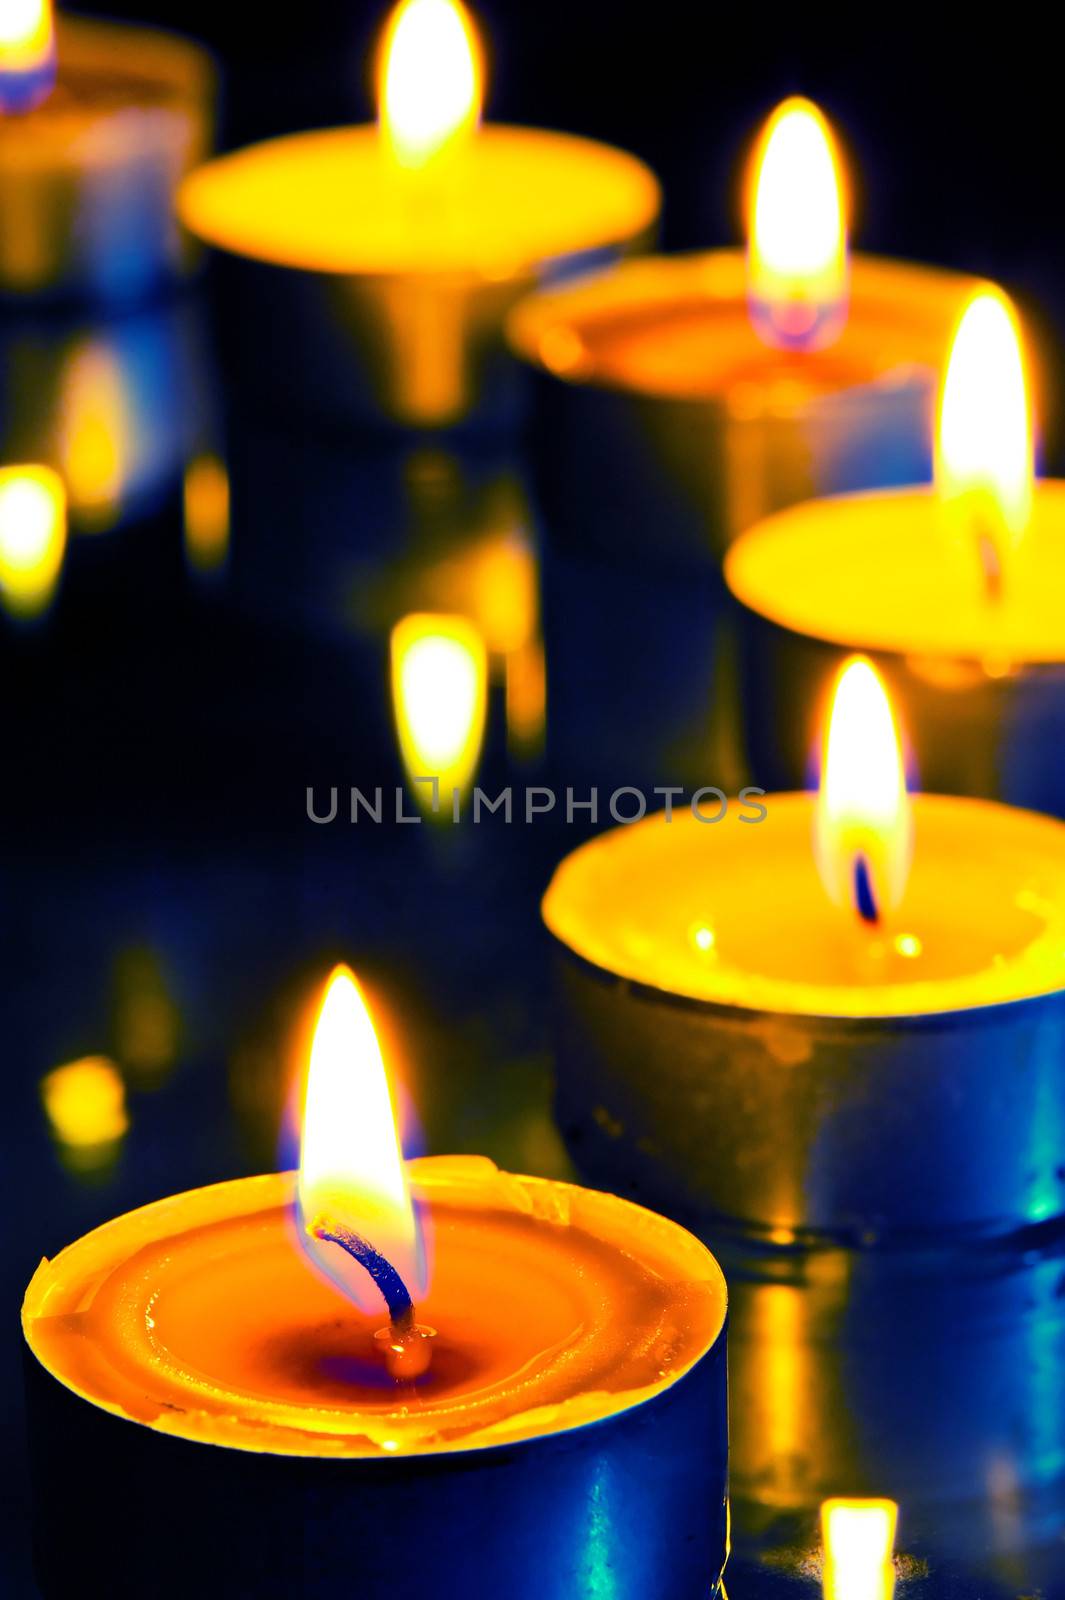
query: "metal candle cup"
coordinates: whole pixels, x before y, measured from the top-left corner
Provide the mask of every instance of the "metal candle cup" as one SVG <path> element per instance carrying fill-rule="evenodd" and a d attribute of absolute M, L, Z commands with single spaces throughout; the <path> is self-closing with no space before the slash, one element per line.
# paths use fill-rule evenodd
<path fill-rule="evenodd" d="M 393 1383 L 374 1349 L 373 1324 L 311 1271 L 290 1228 L 295 1182 L 290 1175 L 241 1180 L 169 1199 L 106 1225 L 40 1267 L 24 1303 L 38 1574 L 45 1596 L 66 1596 L 90 1580 L 117 1598 L 141 1593 L 146 1570 L 160 1596 L 337 1596 L 357 1582 L 368 1593 L 558 1597 L 593 1591 L 607 1570 L 616 1595 L 635 1600 L 660 1586 L 684 1600 L 715 1594 L 726 1553 L 725 1289 L 713 1257 L 675 1225 L 606 1195 L 503 1173 L 478 1158 L 444 1158 L 411 1164 L 413 1191 L 435 1226 L 434 1278 L 419 1310 L 436 1328 L 431 1371 L 416 1383 Z M 114 1560 L 114 1507 L 123 1508 L 123 1549 Z"/>
<path fill-rule="evenodd" d="M 690 256 L 636 260 L 568 288 L 542 291 L 517 308 L 508 325 L 512 348 L 537 372 L 542 496 L 549 524 L 566 540 L 682 564 L 705 562 L 760 516 L 813 495 L 929 477 L 930 418 L 938 373 L 968 281 L 951 273 L 859 255 L 851 260 L 849 318 L 837 342 L 823 350 L 781 352 L 762 343 L 749 320 L 746 255 L 737 249 Z"/>
<path fill-rule="evenodd" d="M 817 706 L 833 670 L 846 655 L 859 649 L 877 662 L 902 712 L 923 783 L 938 791 L 989 796 L 1065 816 L 1065 778 L 1059 753 L 1065 733 L 1065 624 L 1058 599 L 1065 579 L 1065 483 L 1041 479 L 1035 483 L 1031 524 L 1016 548 L 1001 601 L 988 602 L 974 550 L 957 538 L 932 488 L 840 497 L 793 508 L 752 528 L 735 544 L 726 561 L 725 578 L 741 605 L 747 737 L 752 764 L 768 784 L 803 782 L 814 734 L 809 708 Z"/>
<path fill-rule="evenodd" d="M 208 55 L 188 41 L 151 30 L 63 19 L 57 27 L 57 76 L 53 90 L 31 110 L 0 117 L 0 297 L 20 302 L 35 300 L 128 304 L 142 299 L 187 268 L 190 257 L 174 216 L 174 192 L 185 173 L 205 157 L 211 141 L 214 74 Z"/>
<path fill-rule="evenodd" d="M 914 796 L 915 844 L 910 886 L 887 941 L 867 940 L 828 902 L 817 876 L 812 847 L 813 795 L 768 795 L 762 824 L 703 826 L 689 814 L 655 817 L 595 839 L 562 862 L 544 901 L 544 917 L 556 941 L 558 1101 L 561 1128 L 582 1171 L 711 1232 L 732 1232 L 767 1243 L 893 1243 L 1008 1234 L 1065 1212 L 1065 1173 L 1059 1156 L 1065 1101 L 1060 1064 L 1065 1043 L 1065 829 L 1049 819 L 977 801 Z"/>
<path fill-rule="evenodd" d="M 441 174 L 397 172 L 376 124 L 281 138 L 218 160 L 189 178 L 179 202 L 186 226 L 216 250 L 225 282 L 240 299 L 244 314 L 222 330 L 238 341 L 241 367 L 260 399 L 343 424 L 436 428 L 464 424 L 495 428 L 514 420 L 516 371 L 503 350 L 501 327 L 506 313 L 534 284 L 599 265 L 648 241 L 659 213 L 659 186 L 650 171 L 633 156 L 587 140 L 538 130 L 491 125 L 478 128 Z"/>

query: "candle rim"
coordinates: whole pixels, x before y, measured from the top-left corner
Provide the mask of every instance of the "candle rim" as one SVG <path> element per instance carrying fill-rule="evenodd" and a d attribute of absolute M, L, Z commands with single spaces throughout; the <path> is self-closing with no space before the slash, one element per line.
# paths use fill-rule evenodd
<path fill-rule="evenodd" d="M 828 983 L 747 973 L 750 987 L 757 987 L 761 997 L 752 1003 L 732 994 L 714 995 L 696 991 L 690 983 L 670 988 L 637 970 L 637 963 L 622 959 L 609 966 L 599 953 L 590 953 L 589 941 L 565 926 L 565 898 L 571 891 L 564 880 L 583 871 L 613 842 L 660 825 L 665 814 L 662 810 L 629 825 L 612 828 L 577 847 L 558 864 L 540 904 L 545 927 L 567 959 L 605 983 L 650 1001 L 719 1017 L 749 1020 L 803 1019 L 807 1025 L 843 1032 L 875 1032 L 888 1023 L 897 1028 L 928 1031 L 984 1025 L 987 1017 L 1021 1006 L 1065 1005 L 1065 959 L 1056 985 L 1044 981 L 1025 992 L 986 997 L 979 992 L 988 986 L 992 967 L 959 976 L 893 984 Z M 1057 834 L 1065 874 L 1065 823 L 1041 813 L 978 798 L 917 792 L 911 798 L 917 817 L 941 807 L 990 812 L 1018 823 L 1035 825 L 1045 838 Z M 804 805 L 813 814 L 816 792 L 803 790 L 765 795 L 763 804 L 772 807 Z M 672 818 L 670 836 L 695 828 L 705 837 L 707 826 L 683 811 Z M 1005 963 L 1006 974 L 1014 974 L 1031 949 L 1030 945 Z M 844 1005 L 846 996 L 873 997 L 873 1003 Z M 941 997 L 936 1005 L 919 1004 L 930 988 Z M 712 868 L 712 846 L 707 845 L 707 869 Z M 743 973 L 733 966 L 726 971 L 738 979 Z M 1065 900 L 1060 923 L 1065 927 Z"/>
<path fill-rule="evenodd" d="M 164 1412 L 148 1420 L 131 1414 L 117 1399 L 99 1397 L 62 1371 L 60 1362 L 47 1359 L 32 1337 L 35 1323 L 72 1312 L 71 1304 L 50 1313 L 43 1308 L 62 1271 L 84 1254 L 98 1253 L 91 1271 L 82 1270 L 77 1282 L 77 1305 L 94 1294 L 122 1261 L 100 1253 L 123 1236 L 132 1219 L 165 1219 L 194 1201 L 206 1213 L 198 1222 L 185 1220 L 178 1233 L 207 1221 L 232 1222 L 269 1210 L 294 1206 L 297 1173 L 283 1172 L 226 1180 L 158 1199 L 112 1218 L 42 1260 L 26 1288 L 21 1310 L 22 1334 L 32 1355 L 51 1377 L 85 1402 L 119 1419 L 186 1442 L 222 1446 L 254 1454 L 343 1460 L 349 1466 L 359 1462 L 481 1455 L 485 1450 L 525 1448 L 598 1424 L 609 1425 L 673 1388 L 722 1345 L 728 1321 L 728 1288 L 720 1264 L 707 1246 L 681 1224 L 634 1201 L 571 1182 L 502 1171 L 488 1157 L 440 1156 L 418 1158 L 408 1163 L 412 1188 L 419 1199 L 429 1199 L 435 1189 L 461 1204 L 484 1203 L 486 1184 L 502 1210 L 552 1228 L 559 1226 L 557 1196 L 578 1194 L 582 1205 L 613 1215 L 638 1217 L 645 1236 L 667 1236 L 671 1246 L 682 1252 L 685 1273 L 690 1262 L 700 1269 L 677 1281 L 705 1285 L 715 1311 L 705 1330 L 692 1340 L 694 1351 L 664 1378 L 607 1394 L 600 1390 L 584 1391 L 547 1406 L 556 1420 L 541 1431 L 521 1432 L 540 1408 L 534 1403 L 459 1440 L 406 1445 L 395 1453 L 377 1448 L 345 1451 L 325 1448 L 331 1440 L 337 1445 L 345 1436 L 325 1431 L 309 1435 L 317 1448 L 297 1448 L 298 1430 L 290 1427 L 288 1445 L 229 1435 L 208 1437 L 180 1428 L 178 1415 Z M 163 1242 L 169 1235 L 165 1225 L 154 1237 L 138 1240 L 138 1249 Z M 593 1415 L 581 1415 L 593 1401 L 600 1405 Z M 220 1202 L 224 1209 L 209 1216 L 211 1206 Z M 284 1426 L 273 1422 L 268 1426 L 283 1434 Z M 614 1248 L 623 1248 L 611 1233 Z"/>
<path fill-rule="evenodd" d="M 516 357 L 550 376 L 589 390 L 644 396 L 654 400 L 729 411 L 727 392 L 693 393 L 684 387 L 644 385 L 606 370 L 586 351 L 580 355 L 581 327 L 600 328 L 613 317 L 633 317 L 686 302 L 717 306 L 749 324 L 746 247 L 726 247 L 669 254 L 646 254 L 618 262 L 559 287 L 541 289 L 524 298 L 508 316 L 506 330 L 509 347 Z M 929 374 L 936 379 L 960 305 L 983 280 L 947 267 L 854 250 L 849 256 L 850 296 L 849 325 L 860 328 L 871 304 L 936 345 L 935 363 L 929 363 Z M 898 369 L 914 362 L 906 353 L 889 369 L 869 377 L 868 384 L 894 383 Z M 568 339 L 575 342 L 573 354 L 557 364 L 544 353 L 552 343 Z M 778 354 L 761 345 L 752 332 L 752 341 L 770 363 Z M 905 316 L 898 310 L 900 292 L 917 300 L 904 299 Z M 852 389 L 867 387 L 866 383 L 854 382 Z"/>

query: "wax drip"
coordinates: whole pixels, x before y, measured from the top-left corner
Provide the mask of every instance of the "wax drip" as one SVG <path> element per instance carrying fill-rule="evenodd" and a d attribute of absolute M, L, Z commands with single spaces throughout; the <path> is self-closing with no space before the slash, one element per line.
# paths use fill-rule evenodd
<path fill-rule="evenodd" d="M 853 875 L 854 887 L 854 901 L 859 917 L 868 924 L 875 925 L 880 921 L 879 910 L 873 888 L 871 875 L 868 864 L 864 856 L 859 854 L 855 859 Z"/>
<path fill-rule="evenodd" d="M 381 1293 L 389 1314 L 392 1332 L 399 1337 L 408 1334 L 414 1326 L 414 1309 L 411 1295 L 399 1274 L 389 1261 L 366 1240 L 354 1231 L 320 1218 L 309 1230 L 314 1237 L 340 1246 L 367 1272 Z"/>

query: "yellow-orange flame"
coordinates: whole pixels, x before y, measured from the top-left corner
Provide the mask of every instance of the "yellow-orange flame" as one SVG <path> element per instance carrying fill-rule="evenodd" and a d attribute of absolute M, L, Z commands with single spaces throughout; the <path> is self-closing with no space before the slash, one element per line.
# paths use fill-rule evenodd
<path fill-rule="evenodd" d="M 315 1236 L 320 1225 L 358 1235 L 391 1264 L 413 1296 L 424 1289 L 421 1237 L 408 1189 L 389 1085 L 373 1023 L 358 983 L 349 968 L 339 965 L 330 976 L 314 1033 L 304 1100 L 298 1193 L 301 1238 L 313 1262 L 351 1299 L 369 1314 L 382 1311 L 382 1296 L 367 1272 L 340 1246 Z"/>
<path fill-rule="evenodd" d="M 940 396 L 935 456 L 936 485 L 942 501 L 970 535 L 977 538 L 990 577 L 998 581 L 1010 550 L 1027 527 L 1031 512 L 1034 467 L 1031 417 L 1018 319 L 1009 299 L 993 285 L 976 290 L 964 307 L 953 338 Z"/>
<path fill-rule="evenodd" d="M 64 367 L 58 443 L 59 462 L 68 486 L 72 507 L 86 529 L 100 532 L 113 526 L 117 518 L 132 451 L 134 424 L 123 372 L 113 349 L 105 341 L 87 340 L 75 346 Z"/>
<path fill-rule="evenodd" d="M 193 569 L 203 575 L 215 574 L 226 565 L 229 550 L 230 530 L 230 486 L 228 473 L 223 461 L 217 455 L 206 453 L 192 458 L 186 466 L 183 483 L 184 541 L 186 559 Z"/>
<path fill-rule="evenodd" d="M 0 468 L 0 601 L 15 617 L 32 618 L 46 610 L 52 599 L 61 573 L 67 541 L 67 505 L 64 485 L 58 474 L 44 465 L 34 464 Z"/>
<path fill-rule="evenodd" d="M 835 904 L 856 910 L 869 921 L 898 906 L 906 887 L 912 848 L 912 818 L 899 739 L 886 689 L 874 667 L 865 658 L 853 657 L 843 666 L 836 680 L 824 748 L 820 786 L 815 813 L 815 843 L 817 863 L 827 893 Z"/>
<path fill-rule="evenodd" d="M 402 619 L 392 630 L 391 647 L 393 703 L 402 758 L 420 806 L 433 816 L 450 817 L 453 789 L 463 794 L 472 782 L 479 760 L 484 735 L 487 695 L 487 654 L 483 636 L 473 622 L 465 617 L 416 612 Z"/>
<path fill-rule="evenodd" d="M 93 1056 L 66 1063 L 47 1073 L 41 1083 L 42 1101 L 56 1140 L 67 1146 L 91 1147 L 110 1143 L 121 1138 L 129 1126 L 122 1075 L 116 1065 L 106 1057 Z"/>
<path fill-rule="evenodd" d="M 763 340 L 777 347 L 810 349 L 825 346 L 838 336 L 847 315 L 847 245 L 841 170 L 832 133 L 820 110 L 807 99 L 792 97 L 778 106 L 767 122 L 756 148 L 748 213 L 748 293 L 753 324 Z"/>
<path fill-rule="evenodd" d="M 458 144 L 475 129 L 480 118 L 482 97 L 482 68 L 479 44 L 471 19 L 459 0 L 401 0 L 389 20 L 382 43 L 379 88 L 379 120 L 387 144 L 400 166 L 418 169 Z"/>
<path fill-rule="evenodd" d="M 47 95 L 54 79 L 55 38 L 52 0 L 0 0 L 0 112 L 29 110 Z"/>
<path fill-rule="evenodd" d="M 824 1502 L 821 1509 L 822 1537 L 824 1550 L 823 1593 L 826 1600 L 891 1600 L 894 1588 L 893 1555 L 897 1529 L 898 1505 L 890 1499 L 854 1499 L 834 1498 Z"/>

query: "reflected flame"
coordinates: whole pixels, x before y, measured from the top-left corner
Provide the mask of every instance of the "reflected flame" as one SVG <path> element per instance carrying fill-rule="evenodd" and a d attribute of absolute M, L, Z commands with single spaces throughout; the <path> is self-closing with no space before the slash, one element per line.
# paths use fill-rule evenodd
<path fill-rule="evenodd" d="M 748 294 L 755 331 L 768 343 L 777 347 L 811 349 L 825 346 L 838 336 L 847 315 L 847 247 L 841 175 L 833 135 L 822 113 L 810 101 L 797 97 L 784 101 L 770 117 L 756 149 L 748 228 Z"/>
<path fill-rule="evenodd" d="M 1033 475 L 1032 427 L 1019 324 L 1009 299 L 995 287 L 978 289 L 965 306 L 954 335 L 940 397 L 936 447 L 936 483 L 941 499 L 979 540 L 988 576 L 994 587 L 1009 549 L 1024 532 L 1031 514 Z"/>
<path fill-rule="evenodd" d="M 59 440 L 59 463 L 70 490 L 71 504 L 87 527 L 101 532 L 115 523 L 129 464 L 132 422 L 122 371 L 113 350 L 104 344 L 91 341 L 77 346 L 65 367 Z"/>
<path fill-rule="evenodd" d="M 886 1499 L 829 1499 L 822 1504 L 821 1513 L 824 1554 L 823 1592 L 826 1600 L 890 1600 L 894 1590 L 893 1556 L 897 1527 L 898 1507 L 894 1501 Z"/>
<path fill-rule="evenodd" d="M 301 1241 L 314 1263 L 364 1311 L 378 1314 L 382 1308 L 381 1294 L 365 1270 L 342 1247 L 316 1238 L 311 1230 L 320 1222 L 357 1234 L 393 1265 L 412 1295 L 424 1291 L 422 1241 L 407 1186 L 390 1089 L 374 1027 L 361 990 L 349 968 L 338 966 L 330 976 L 314 1033 L 305 1093 L 298 1187 Z"/>
<path fill-rule="evenodd" d="M 438 779 L 438 804 L 433 814 L 448 816 L 452 789 L 466 792 L 477 770 L 484 734 L 487 693 L 487 654 L 482 634 L 468 618 L 417 612 L 404 618 L 392 629 L 391 648 L 393 702 L 402 757 L 411 780 Z M 429 783 L 414 782 L 414 791 L 422 808 L 432 807 L 434 796 Z"/>
<path fill-rule="evenodd" d="M 827 893 L 836 905 L 854 907 L 865 920 L 873 921 L 899 904 L 905 890 L 912 848 L 912 818 L 899 739 L 886 689 L 872 664 L 863 658 L 850 658 L 836 679 L 825 745 L 815 823 L 815 845 L 818 868 Z"/>
<path fill-rule="evenodd" d="M 480 50 L 472 23 L 464 7 L 455 0 L 402 0 L 389 19 L 382 46 L 379 91 L 379 119 L 388 147 L 401 167 L 419 168 L 461 142 L 479 123 L 482 95 Z"/>
<path fill-rule="evenodd" d="M 230 529 L 230 489 L 228 475 L 224 464 L 216 455 L 204 454 L 190 460 L 185 470 L 183 486 L 184 540 L 186 559 L 194 570 L 206 576 L 217 572 L 225 565 L 228 556 Z"/>
<path fill-rule="evenodd" d="M 55 38 L 52 0 L 0 0 L 0 113 L 29 111 L 47 96 L 54 82 L 55 70 Z"/>
<path fill-rule="evenodd" d="M 52 600 L 62 568 L 67 540 L 66 494 L 61 478 L 50 468 L 37 464 L 0 468 L 0 601 L 12 615 L 29 619 L 44 612 Z"/>

